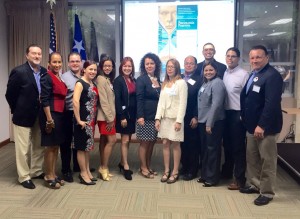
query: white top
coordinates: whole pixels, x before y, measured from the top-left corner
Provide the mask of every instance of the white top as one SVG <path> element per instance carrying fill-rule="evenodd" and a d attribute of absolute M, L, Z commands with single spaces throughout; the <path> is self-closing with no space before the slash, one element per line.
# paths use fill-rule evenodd
<path fill-rule="evenodd" d="M 243 69 L 239 66 L 235 67 L 237 68 L 231 69 L 227 69 L 224 74 L 223 81 L 225 85 L 227 93 L 227 96 L 225 106 L 225 110 L 240 110 L 240 96 L 241 92 L 247 81 L 249 77 L 249 73 L 245 70 Z"/>

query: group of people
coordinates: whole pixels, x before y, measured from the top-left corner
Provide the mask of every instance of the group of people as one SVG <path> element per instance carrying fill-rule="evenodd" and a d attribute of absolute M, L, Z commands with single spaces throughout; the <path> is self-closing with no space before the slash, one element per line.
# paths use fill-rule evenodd
<path fill-rule="evenodd" d="M 37 45 L 30 45 L 26 51 L 27 62 L 11 71 L 7 87 L 6 97 L 13 115 L 13 123 L 16 151 L 17 168 L 20 182 L 25 188 L 35 189 L 32 179 L 41 177 L 49 188 L 57 189 L 64 185 L 65 181 L 74 182 L 70 165 L 73 153 L 73 171 L 80 170 L 79 177 L 80 183 L 93 186 L 98 179 L 93 176 L 89 163 L 89 152 L 94 149 L 94 132 L 96 123 L 100 133 L 99 154 L 100 152 L 99 178 L 109 182 L 113 176 L 109 170 L 109 160 L 113 147 L 116 143 L 116 132 L 121 134 L 121 157 L 118 166 L 125 179 L 132 180 L 132 173 L 128 161 L 128 150 L 132 135 L 136 132 L 136 137 L 140 142 L 138 153 L 140 161 L 139 175 L 152 180 L 158 173 L 151 166 L 152 152 L 157 139 L 162 139 L 163 149 L 164 168 L 160 182 L 170 184 L 175 183 L 181 174 L 182 179 L 187 181 L 196 178 L 201 168 L 201 174 L 197 181 L 205 187 L 216 186 L 222 177 L 235 179 L 227 188 L 245 193 L 261 193 L 255 201 L 255 205 L 265 205 L 274 198 L 275 190 L 277 149 L 276 141 L 282 125 L 281 104 L 281 93 L 282 79 L 280 75 L 268 62 L 268 51 L 263 45 L 254 46 L 250 51 L 249 56 L 252 71 L 250 75 L 239 66 L 240 52 L 236 47 L 228 48 L 225 58 L 227 66 L 214 60 L 215 48 L 212 43 L 206 43 L 203 47 L 204 61 L 197 64 L 197 58 L 188 55 L 184 61 L 184 70 L 182 74 L 179 61 L 172 57 L 166 63 L 166 73 L 163 83 L 160 77 L 162 62 L 156 54 L 148 53 L 143 56 L 140 62 L 140 76 L 135 80 L 135 67 L 132 58 L 126 57 L 121 61 L 117 78 L 115 62 L 110 56 L 102 57 L 98 66 L 95 62 L 87 60 L 81 65 L 82 60 L 78 53 L 73 52 L 68 55 L 68 66 L 70 70 L 61 75 L 62 57 L 56 52 L 49 55 L 48 70 L 40 66 L 42 49 Z M 55 173 L 59 148 L 61 153 L 62 165 L 62 179 Z M 220 171 L 222 144 L 224 148 L 225 162 Z M 46 171 L 41 170 L 44 162 Z"/>

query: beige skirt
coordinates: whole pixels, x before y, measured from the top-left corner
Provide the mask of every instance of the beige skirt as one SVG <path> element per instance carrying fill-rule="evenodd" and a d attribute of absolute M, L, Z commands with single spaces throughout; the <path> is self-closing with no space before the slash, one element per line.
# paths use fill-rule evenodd
<path fill-rule="evenodd" d="M 180 131 L 175 131 L 175 127 L 176 119 L 164 118 L 162 119 L 161 120 L 160 130 L 158 133 L 158 137 L 162 139 L 167 139 L 172 141 L 183 142 L 184 140 L 184 125 L 182 122 Z"/>

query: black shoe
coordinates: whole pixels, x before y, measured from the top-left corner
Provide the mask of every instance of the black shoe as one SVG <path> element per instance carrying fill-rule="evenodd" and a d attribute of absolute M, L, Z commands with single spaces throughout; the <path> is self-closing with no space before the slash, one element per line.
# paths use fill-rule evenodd
<path fill-rule="evenodd" d="M 204 182 L 203 185 L 203 187 L 211 187 L 216 185 L 217 184 L 206 182 Z"/>
<path fill-rule="evenodd" d="M 124 178 L 127 180 L 132 180 L 132 171 L 130 170 L 125 170 L 124 168 L 123 172 Z"/>
<path fill-rule="evenodd" d="M 88 182 L 87 183 L 79 173 L 78 177 L 80 181 L 81 184 L 88 185 L 95 185 L 96 183 L 94 181 Z"/>
<path fill-rule="evenodd" d="M 74 180 L 71 172 L 66 172 L 68 173 L 62 173 L 62 177 L 64 181 L 71 183 L 75 181 Z"/>
<path fill-rule="evenodd" d="M 249 186 L 241 188 L 238 190 L 242 193 L 249 194 L 255 194 L 253 193 L 259 194 L 259 190 L 252 186 Z"/>
<path fill-rule="evenodd" d="M 35 189 L 36 188 L 33 182 L 31 181 L 33 180 L 25 180 L 27 181 L 23 181 L 21 184 L 24 188 L 31 189 Z"/>
<path fill-rule="evenodd" d="M 197 181 L 199 183 L 204 183 L 206 181 L 204 179 L 200 177 Z"/>
<path fill-rule="evenodd" d="M 119 162 L 118 167 L 120 171 L 121 172 L 125 171 L 124 166 L 120 163 Z M 133 171 L 129 169 L 130 170 L 126 170 L 130 172 L 130 174 L 133 174 Z"/>
<path fill-rule="evenodd" d="M 193 180 L 196 176 L 192 174 L 188 173 L 190 174 L 186 174 L 181 178 L 185 181 L 189 181 Z"/>
<path fill-rule="evenodd" d="M 42 173 L 39 175 L 31 178 L 34 179 L 44 179 L 45 175 L 45 173 Z"/>
<path fill-rule="evenodd" d="M 274 199 L 272 198 L 271 198 L 261 195 L 260 194 L 258 198 L 254 200 L 254 204 L 259 206 L 266 205 L 272 200 Z"/>

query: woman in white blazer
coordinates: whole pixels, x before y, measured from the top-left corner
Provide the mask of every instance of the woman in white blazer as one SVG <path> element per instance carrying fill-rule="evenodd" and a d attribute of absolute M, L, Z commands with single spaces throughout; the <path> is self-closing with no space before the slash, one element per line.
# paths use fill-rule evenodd
<path fill-rule="evenodd" d="M 187 83 L 181 78 L 180 63 L 175 59 L 169 59 L 166 65 L 166 74 L 165 79 L 163 83 L 158 104 L 157 110 L 155 118 L 155 126 L 158 132 L 158 137 L 163 140 L 163 148 L 164 166 L 165 168 L 164 173 L 161 179 L 161 182 L 174 183 L 178 180 L 179 175 L 178 174 L 181 155 L 181 151 L 180 144 L 184 139 L 184 118 L 186 110 L 187 100 Z M 171 174 L 170 169 L 170 149 L 171 143 L 173 146 L 173 152 L 174 166 Z"/>

